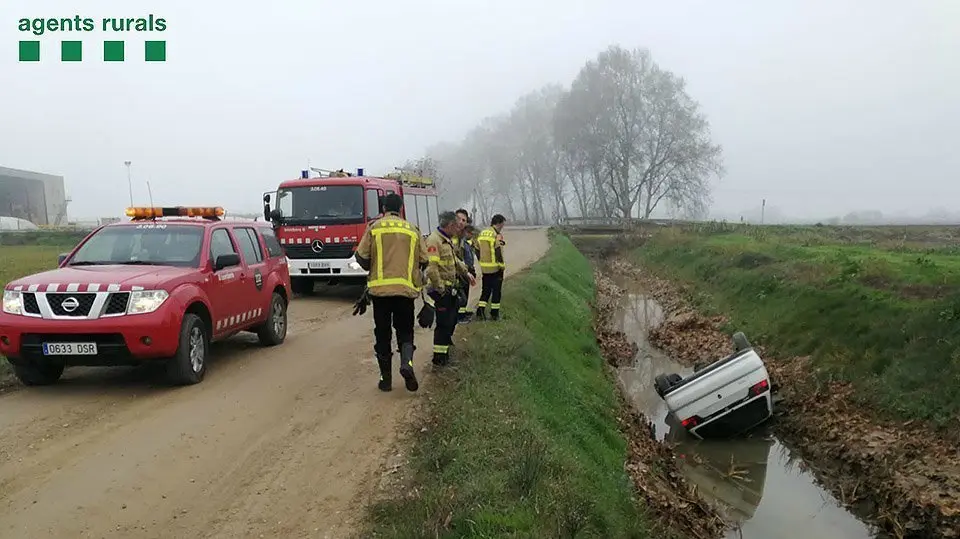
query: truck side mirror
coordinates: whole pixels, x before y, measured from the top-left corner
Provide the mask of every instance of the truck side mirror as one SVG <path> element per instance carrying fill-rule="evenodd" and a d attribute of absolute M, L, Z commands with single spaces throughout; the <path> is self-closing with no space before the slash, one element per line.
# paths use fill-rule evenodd
<path fill-rule="evenodd" d="M 214 267 L 214 271 L 219 271 L 225 268 L 240 265 L 240 259 L 239 254 L 235 253 L 231 253 L 218 256 L 215 261 Z"/>
<path fill-rule="evenodd" d="M 264 218 L 266 221 L 270 221 L 271 210 L 269 202 L 265 202 L 263 206 L 263 214 Z"/>
<path fill-rule="evenodd" d="M 57 263 L 58 267 L 61 266 L 66 259 L 69 255 L 69 253 L 61 253 L 58 255 L 58 259 Z"/>

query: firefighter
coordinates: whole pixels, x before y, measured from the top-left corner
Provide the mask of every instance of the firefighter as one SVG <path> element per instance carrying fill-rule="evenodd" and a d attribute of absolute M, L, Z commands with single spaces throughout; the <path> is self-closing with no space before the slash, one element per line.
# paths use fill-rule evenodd
<path fill-rule="evenodd" d="M 461 229 L 460 233 L 454 237 L 454 244 L 457 249 L 457 256 L 463 261 L 467 268 L 470 275 L 476 277 L 476 271 L 474 267 L 474 259 L 473 254 L 466 231 L 472 222 L 466 209 L 461 208 L 456 211 L 457 221 Z M 465 323 L 469 321 L 470 313 L 468 306 L 470 285 L 466 278 L 461 278 L 459 282 L 460 295 L 459 296 L 458 323 Z"/>
<path fill-rule="evenodd" d="M 423 284 L 423 272 L 428 262 L 426 249 L 418 227 L 399 216 L 403 200 L 400 195 L 392 193 L 381 198 L 383 217 L 371 223 L 362 236 L 356 252 L 356 262 L 368 272 L 367 289 L 372 299 L 375 328 L 375 351 L 380 372 L 379 390 L 386 391 L 392 390 L 392 368 L 391 325 L 395 328 L 400 356 L 400 372 L 407 390 L 416 392 L 419 386 L 412 364 L 414 352 L 414 301 L 420 294 Z"/>
<path fill-rule="evenodd" d="M 470 285 L 475 285 L 475 279 L 469 272 L 465 264 L 457 256 L 453 240 L 459 232 L 460 228 L 455 213 L 447 211 L 439 215 L 439 227 L 427 237 L 426 244 L 428 263 L 426 272 L 428 295 L 433 302 L 436 313 L 433 354 L 433 363 L 441 367 L 449 362 L 449 350 L 452 343 L 452 337 L 457 321 L 459 303 L 459 278 L 467 279 Z"/>
<path fill-rule="evenodd" d="M 470 275 L 476 278 L 475 260 L 477 255 L 476 241 L 474 237 L 475 233 L 475 228 L 468 222 L 462 235 L 463 249 L 463 259 Z M 468 305 L 471 286 L 468 281 L 464 281 L 462 288 L 463 297 L 461 301 L 461 307 L 459 313 L 459 322 L 464 323 L 468 323 L 471 321 L 473 314 Z"/>
<path fill-rule="evenodd" d="M 480 248 L 479 263 L 482 274 L 482 289 L 476 313 L 478 319 L 485 320 L 488 306 L 491 320 L 498 320 L 500 316 L 500 302 L 505 269 L 503 250 L 505 242 L 501 233 L 506 221 L 504 215 L 498 214 L 491 219 L 491 226 L 480 233 L 477 239 Z"/>

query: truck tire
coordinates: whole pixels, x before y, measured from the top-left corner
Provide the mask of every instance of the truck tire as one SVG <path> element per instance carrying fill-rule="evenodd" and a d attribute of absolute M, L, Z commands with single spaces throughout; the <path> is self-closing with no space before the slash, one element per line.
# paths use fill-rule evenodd
<path fill-rule="evenodd" d="M 287 303 L 281 294 L 274 292 L 271 301 L 267 320 L 258 328 L 257 335 L 260 343 L 264 346 L 275 346 L 281 344 L 285 339 L 287 328 Z"/>
<path fill-rule="evenodd" d="M 743 332 L 735 332 L 732 338 L 734 343 L 735 348 L 735 352 L 740 352 L 744 350 L 750 349 L 752 346 Z"/>
<path fill-rule="evenodd" d="M 10 363 L 14 370 L 15 375 L 24 385 L 31 386 L 37 386 L 50 385 L 56 383 L 60 378 L 65 368 L 64 362 L 55 360 L 44 359 L 34 361 L 20 360 L 23 362 Z"/>
<path fill-rule="evenodd" d="M 655 377 L 655 389 L 658 395 L 663 398 L 666 392 L 682 379 L 679 375 L 675 373 L 669 374 L 660 374 Z"/>
<path fill-rule="evenodd" d="M 314 290 L 314 280 L 310 278 L 294 277 L 291 280 L 291 284 L 292 290 L 295 294 L 303 296 L 312 294 Z"/>
<path fill-rule="evenodd" d="M 176 354 L 167 361 L 167 376 L 170 382 L 176 385 L 190 385 L 200 383 L 205 375 L 210 348 L 210 339 L 206 326 L 200 317 L 191 313 L 186 313 L 183 318 L 179 338 L 179 344 Z"/>

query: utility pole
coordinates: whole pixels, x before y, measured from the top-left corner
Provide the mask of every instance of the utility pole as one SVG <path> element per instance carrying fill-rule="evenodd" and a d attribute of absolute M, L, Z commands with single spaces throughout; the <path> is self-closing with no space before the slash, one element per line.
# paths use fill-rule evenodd
<path fill-rule="evenodd" d="M 765 224 L 764 223 L 765 213 L 765 199 L 766 198 L 762 199 L 761 214 L 761 225 Z"/>
<path fill-rule="evenodd" d="M 132 184 L 130 168 L 132 162 L 128 160 L 123 163 L 127 169 L 128 182 L 129 196 L 129 203 L 131 207 L 135 204 L 133 202 L 132 189 Z"/>
<path fill-rule="evenodd" d="M 146 184 L 148 191 L 149 200 L 150 202 L 150 206 L 153 207 L 152 191 L 151 188 L 149 180 L 148 181 L 147 179 Z"/>

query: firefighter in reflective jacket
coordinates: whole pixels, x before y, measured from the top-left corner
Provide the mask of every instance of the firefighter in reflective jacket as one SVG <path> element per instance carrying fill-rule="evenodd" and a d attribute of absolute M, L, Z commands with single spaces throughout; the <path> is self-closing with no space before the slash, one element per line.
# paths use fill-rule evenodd
<path fill-rule="evenodd" d="M 400 356 L 400 373 L 409 391 L 417 391 L 418 383 L 412 364 L 414 352 L 414 300 L 418 297 L 423 286 L 423 271 L 427 263 L 427 255 L 420 231 L 417 227 L 399 216 L 403 201 L 400 195 L 388 194 L 381 199 L 384 215 L 367 228 L 358 246 L 355 257 L 358 264 L 368 272 L 367 289 L 372 299 L 375 328 L 375 348 L 380 374 L 379 389 L 389 392 L 392 388 L 392 368 L 391 325 L 395 328 Z"/>
<path fill-rule="evenodd" d="M 489 308 L 490 318 L 497 321 L 500 316 L 501 305 L 500 305 L 505 266 L 503 255 L 503 248 L 505 244 L 502 234 L 502 230 L 505 224 L 505 216 L 498 214 L 491 219 L 491 226 L 480 233 L 477 239 L 480 248 L 479 263 L 482 274 L 482 289 L 476 313 L 478 319 L 486 320 L 486 309 Z"/>
<path fill-rule="evenodd" d="M 456 256 L 463 261 L 472 276 L 476 277 L 476 273 L 474 261 L 474 252 L 472 246 L 472 222 L 466 209 L 461 208 L 455 211 L 460 229 L 460 233 L 452 239 L 456 250 Z M 470 284 L 466 278 L 460 278 L 459 287 L 458 323 L 464 323 L 469 322 L 471 313 L 468 306 L 469 300 Z"/>
<path fill-rule="evenodd" d="M 469 273 L 465 264 L 457 257 L 453 239 L 459 232 L 459 226 L 455 213 L 447 211 L 439 216 L 440 226 L 427 237 L 426 244 L 428 263 L 426 273 L 428 295 L 434 304 L 436 315 L 434 336 L 433 361 L 435 365 L 446 365 L 449 360 L 449 350 L 452 343 L 452 337 L 457 321 L 459 301 L 459 278 L 467 279 L 472 286 L 476 280 Z"/>

